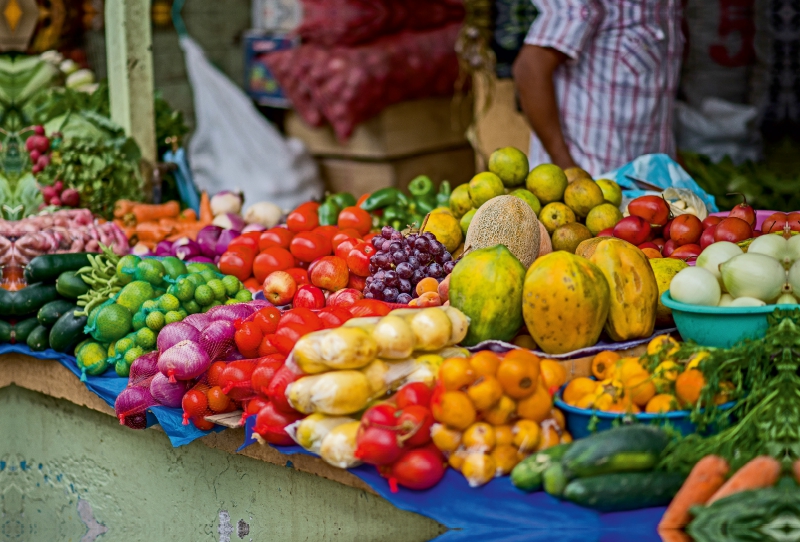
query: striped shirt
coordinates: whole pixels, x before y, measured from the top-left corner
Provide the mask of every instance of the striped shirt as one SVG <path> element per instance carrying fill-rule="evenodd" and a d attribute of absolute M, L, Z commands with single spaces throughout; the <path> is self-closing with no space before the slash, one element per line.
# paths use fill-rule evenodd
<path fill-rule="evenodd" d="M 681 0 L 532 0 L 540 12 L 525 40 L 527 44 L 557 49 L 570 58 L 555 71 L 554 82 L 565 141 L 576 163 L 594 176 L 610 171 L 646 153 L 664 153 L 674 157 L 673 112 L 684 40 L 681 31 Z M 535 134 L 531 137 L 530 162 L 532 166 L 552 161 Z"/>

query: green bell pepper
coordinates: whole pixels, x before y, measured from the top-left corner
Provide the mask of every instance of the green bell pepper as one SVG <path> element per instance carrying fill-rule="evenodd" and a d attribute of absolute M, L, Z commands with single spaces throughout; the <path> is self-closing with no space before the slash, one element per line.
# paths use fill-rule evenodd
<path fill-rule="evenodd" d="M 332 194 L 328 199 L 333 201 L 342 209 L 356 205 L 357 201 L 355 197 L 351 193 L 341 192 L 343 193 Z"/>
<path fill-rule="evenodd" d="M 399 206 L 395 205 L 396 206 L 391 206 L 384 209 L 383 218 L 388 222 L 397 219 L 402 220 L 406 219 L 407 214 L 405 209 Z"/>
<path fill-rule="evenodd" d="M 435 196 L 436 190 L 434 183 L 428 176 L 422 175 L 412 180 L 409 185 L 409 191 L 415 199 L 425 198 L 429 196 Z"/>
<path fill-rule="evenodd" d="M 425 197 L 421 198 L 416 198 L 414 201 L 417 211 L 422 214 L 425 215 L 431 212 L 436 206 L 436 201 L 435 197 Z"/>
<path fill-rule="evenodd" d="M 390 206 L 399 204 L 406 207 L 408 203 L 408 198 L 399 190 L 396 188 L 390 187 L 388 188 L 381 189 L 373 193 L 359 206 L 366 211 L 372 211 Z"/>
<path fill-rule="evenodd" d="M 449 181 L 445 180 L 440 185 L 438 193 L 436 196 L 436 207 L 449 207 L 449 203 L 450 197 L 452 191 Z"/>
<path fill-rule="evenodd" d="M 318 209 L 318 216 L 319 224 L 324 226 L 333 225 L 337 225 L 338 221 L 338 217 L 341 209 L 333 199 L 329 197 Z"/>

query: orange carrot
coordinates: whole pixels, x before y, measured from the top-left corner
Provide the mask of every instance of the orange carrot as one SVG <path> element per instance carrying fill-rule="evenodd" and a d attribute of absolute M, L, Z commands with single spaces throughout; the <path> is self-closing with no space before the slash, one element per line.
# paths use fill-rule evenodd
<path fill-rule="evenodd" d="M 130 213 L 135 205 L 137 205 L 136 203 L 129 200 L 117 200 L 115 203 L 114 213 L 114 217 L 121 219 L 126 215 Z"/>
<path fill-rule="evenodd" d="M 689 511 L 692 506 L 705 504 L 724 484 L 729 468 L 728 464 L 724 459 L 714 455 L 709 455 L 700 460 L 694 467 L 678 492 L 673 499 L 659 523 L 659 529 L 680 529 L 686 526 L 692 519 Z"/>
<path fill-rule="evenodd" d="M 161 204 L 136 204 L 131 211 L 135 218 L 137 223 L 141 223 L 156 220 L 163 218 L 176 218 L 180 213 L 180 204 L 176 201 L 171 201 Z"/>
<path fill-rule="evenodd" d="M 720 489 L 715 492 L 707 502 L 708 505 L 712 504 L 718 500 L 743 491 L 765 488 L 773 486 L 777 481 L 780 475 L 781 469 L 781 463 L 769 456 L 759 456 L 749 462 L 736 472 Z"/>
<path fill-rule="evenodd" d="M 800 459 L 793 463 L 792 469 L 795 480 L 799 485 L 800 483 Z"/>
<path fill-rule="evenodd" d="M 181 212 L 179 216 L 179 220 L 183 222 L 197 222 L 197 213 L 193 209 L 189 208 Z"/>
<path fill-rule="evenodd" d="M 207 192 L 203 191 L 201 195 L 199 210 L 200 210 L 200 222 L 202 222 L 206 225 L 210 224 L 213 220 L 213 215 L 210 204 L 210 199 Z"/>
<path fill-rule="evenodd" d="M 153 222 L 145 222 L 137 225 L 133 233 L 141 242 L 158 242 L 164 239 L 170 232 L 170 230 L 166 230 L 157 223 Z"/>

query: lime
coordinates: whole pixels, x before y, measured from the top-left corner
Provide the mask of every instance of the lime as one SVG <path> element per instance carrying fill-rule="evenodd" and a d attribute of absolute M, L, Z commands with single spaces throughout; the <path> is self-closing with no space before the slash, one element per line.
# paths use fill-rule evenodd
<path fill-rule="evenodd" d="M 622 191 L 620 186 L 615 181 L 607 179 L 598 179 L 597 184 L 601 189 L 603 193 L 605 201 L 612 204 L 617 207 L 621 206 L 622 200 Z"/>
<path fill-rule="evenodd" d="M 531 207 L 538 217 L 539 213 L 541 212 L 542 206 L 539 200 L 533 193 L 526 189 L 521 188 L 511 192 L 510 195 L 517 197 L 521 199 L 527 203 Z"/>
<path fill-rule="evenodd" d="M 178 277 L 187 273 L 186 266 L 183 261 L 176 257 L 172 256 L 169 256 L 162 259 L 161 262 L 168 276 L 173 279 L 177 279 Z"/>
<path fill-rule="evenodd" d="M 196 287 L 193 281 L 192 281 L 187 278 L 179 279 L 176 284 L 172 285 L 168 291 L 170 293 L 183 302 L 193 300 Z"/>
<path fill-rule="evenodd" d="M 205 285 L 198 286 L 195 291 L 195 301 L 200 305 L 204 307 L 210 305 L 214 301 L 215 297 L 213 290 L 209 286 L 204 284 Z"/>
<path fill-rule="evenodd" d="M 164 314 L 158 311 L 153 311 L 147 315 L 146 322 L 147 327 L 153 331 L 157 332 L 161 330 L 165 325 L 165 321 Z"/>
<path fill-rule="evenodd" d="M 155 286 L 161 285 L 166 272 L 164 266 L 160 261 L 150 258 L 141 261 L 136 267 L 136 271 L 135 276 L 137 280 L 144 280 Z"/>
<path fill-rule="evenodd" d="M 177 310 L 173 310 L 165 313 L 165 320 L 166 324 L 169 324 L 182 321 L 183 317 L 181 313 Z"/>
<path fill-rule="evenodd" d="M 136 269 L 141 260 L 140 256 L 132 255 L 126 255 L 120 259 L 116 267 L 116 275 L 121 284 L 125 285 L 133 281 Z"/>
<path fill-rule="evenodd" d="M 234 298 L 229 298 L 223 303 L 226 305 L 232 305 L 240 303 L 240 301 L 238 301 Z"/>
<path fill-rule="evenodd" d="M 465 184 L 457 187 L 452 191 L 449 202 L 450 209 L 455 217 L 459 218 L 468 212 L 473 206 L 469 193 L 469 186 Z"/>
<path fill-rule="evenodd" d="M 76 359 L 78 367 L 87 374 L 95 376 L 103 373 L 107 367 L 106 363 L 107 357 L 106 349 L 100 344 L 96 342 L 87 342 L 84 346 L 79 349 L 76 354 Z"/>
<path fill-rule="evenodd" d="M 166 293 L 159 298 L 158 303 L 159 309 L 164 312 L 172 311 L 177 310 L 180 306 L 180 300 L 172 294 Z"/>
<path fill-rule="evenodd" d="M 155 332 L 146 327 L 139 330 L 136 334 L 136 339 L 135 341 L 137 346 L 147 349 L 153 348 L 156 344 L 157 337 Z"/>
<path fill-rule="evenodd" d="M 515 187 L 523 184 L 529 172 L 529 163 L 526 155 L 521 151 L 513 147 L 507 147 L 496 150 L 490 157 L 488 167 L 490 171 L 498 176 L 506 187 Z"/>
<path fill-rule="evenodd" d="M 159 298 L 166 293 L 166 290 L 163 288 L 156 288 L 154 291 L 154 296 L 155 298 Z"/>
<path fill-rule="evenodd" d="M 253 299 L 253 295 L 248 289 L 242 289 L 235 293 L 234 299 L 238 302 L 248 302 Z"/>
<path fill-rule="evenodd" d="M 208 281 L 207 285 L 212 291 L 216 300 L 223 301 L 226 299 L 226 289 L 223 283 L 220 279 L 214 279 Z"/>
<path fill-rule="evenodd" d="M 195 286 L 199 286 L 204 284 L 207 282 L 206 281 L 203 277 L 203 276 L 198 273 L 191 273 L 185 277 L 185 279 L 191 281 Z"/>
<path fill-rule="evenodd" d="M 133 362 L 144 354 L 144 349 L 138 346 L 134 346 L 134 347 L 127 351 L 124 356 L 124 361 L 129 367 Z"/>
<path fill-rule="evenodd" d="M 129 377 L 130 371 L 130 365 L 123 359 L 118 360 L 115 364 L 114 368 L 117 375 L 124 378 Z"/>
<path fill-rule="evenodd" d="M 593 208 L 586 217 L 586 225 L 591 232 L 595 237 L 601 230 L 612 228 L 624 217 L 616 206 L 610 203 L 605 203 Z"/>
<path fill-rule="evenodd" d="M 130 331 L 132 323 L 132 316 L 130 311 L 121 305 L 115 303 L 103 306 L 97 315 L 95 323 L 95 330 L 92 334 L 93 338 L 101 342 L 111 342 L 122 338 Z"/>
<path fill-rule="evenodd" d="M 572 209 L 578 217 L 585 218 L 592 209 L 604 203 L 604 196 L 600 187 L 593 180 L 579 179 L 567 186 L 564 195 L 564 203 Z"/>
<path fill-rule="evenodd" d="M 214 265 L 209 263 L 197 262 L 193 262 L 187 265 L 187 271 L 190 273 L 201 273 L 204 271 L 209 270 L 213 272 L 217 272 L 218 268 Z"/>
<path fill-rule="evenodd" d="M 177 311 L 180 316 L 181 316 L 181 320 L 185 319 L 188 315 L 188 312 L 183 308 L 179 308 Z"/>
<path fill-rule="evenodd" d="M 460 223 L 460 227 L 464 236 L 466 237 L 468 230 L 470 224 L 473 218 L 477 211 L 476 209 L 472 209 L 465 214 L 465 215 L 461 217 Z"/>
<path fill-rule="evenodd" d="M 594 237 L 587 227 L 576 222 L 572 222 L 558 227 L 551 235 L 552 246 L 554 251 L 565 251 L 574 254 L 579 244 L 583 241 Z"/>
<path fill-rule="evenodd" d="M 504 194 L 505 188 L 501 179 L 496 174 L 489 172 L 483 172 L 475 176 L 469 183 L 468 187 L 470 199 L 473 207 L 477 209 L 486 202 L 495 197 Z"/>
<path fill-rule="evenodd" d="M 183 303 L 183 307 L 187 314 L 195 314 L 201 312 L 202 307 L 193 299 Z"/>
<path fill-rule="evenodd" d="M 535 195 L 542 205 L 546 205 L 550 203 L 560 201 L 563 197 L 568 184 L 567 178 L 563 171 L 557 166 L 553 164 L 541 164 L 532 170 L 527 177 L 526 182 L 526 188 Z"/>
<path fill-rule="evenodd" d="M 219 279 L 218 273 L 212 270 L 208 269 L 201 271 L 200 274 L 204 279 L 207 283 L 212 280 L 217 279 Z"/>
<path fill-rule="evenodd" d="M 132 321 L 132 328 L 136 331 L 140 330 L 146 326 L 146 313 L 140 310 L 133 316 Z"/>
<path fill-rule="evenodd" d="M 238 278 L 231 275 L 227 275 L 222 279 L 222 283 L 225 289 L 227 295 L 231 297 L 235 295 L 237 291 L 241 289 L 242 285 Z"/>
<path fill-rule="evenodd" d="M 149 301 L 145 301 L 142 305 L 142 310 L 147 313 L 151 312 L 154 310 L 158 310 L 158 301 L 156 300 L 147 300 Z"/>
<path fill-rule="evenodd" d="M 136 345 L 135 341 L 130 338 L 126 337 L 119 340 L 115 343 L 115 356 L 118 355 L 122 356 L 130 349 Z"/>
<path fill-rule="evenodd" d="M 142 306 L 144 302 L 148 301 L 154 297 L 154 289 L 150 283 L 142 280 L 136 280 L 125 286 L 119 293 L 116 303 L 121 305 L 128 309 L 132 314 L 136 313 Z"/>

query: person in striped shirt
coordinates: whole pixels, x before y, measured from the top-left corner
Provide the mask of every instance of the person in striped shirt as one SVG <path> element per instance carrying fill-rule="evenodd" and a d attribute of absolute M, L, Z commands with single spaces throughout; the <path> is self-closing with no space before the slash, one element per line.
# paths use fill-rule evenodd
<path fill-rule="evenodd" d="M 610 171 L 643 154 L 662 153 L 675 156 L 673 128 L 674 107 L 684 40 L 681 30 L 681 0 L 533 0 L 539 13 L 514 64 L 513 73 L 521 105 L 533 129 L 529 160 L 532 166 L 549 162 L 564 168 L 581 167 L 594 176 Z"/>

